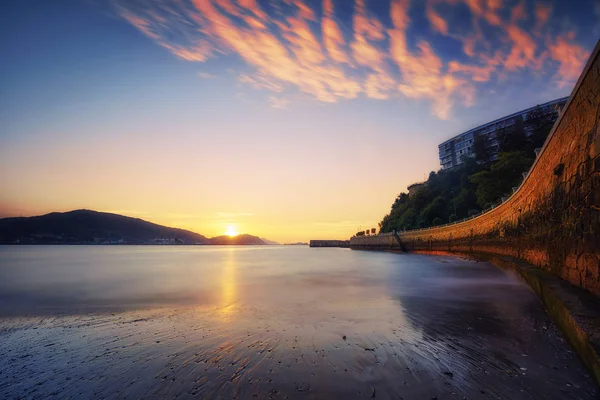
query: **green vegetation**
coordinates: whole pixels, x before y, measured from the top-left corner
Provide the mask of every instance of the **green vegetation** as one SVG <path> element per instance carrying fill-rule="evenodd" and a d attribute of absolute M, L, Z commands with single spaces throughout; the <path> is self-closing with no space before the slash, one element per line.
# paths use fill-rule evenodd
<path fill-rule="evenodd" d="M 497 132 L 498 150 L 498 158 L 494 161 L 486 137 L 482 135 L 475 136 L 472 148 L 475 157 L 463 159 L 463 164 L 454 169 L 431 172 L 425 186 L 417 190 L 410 198 L 407 193 L 400 193 L 392 205 L 390 213 L 386 215 L 380 223 L 380 232 L 400 231 L 440 225 L 472 216 L 501 201 L 501 197 L 508 197 L 512 192 L 512 188 L 518 186 L 523 178 L 523 173 L 528 171 L 535 159 L 535 150 L 542 146 L 557 117 L 557 113 L 545 114 L 539 109 L 528 114 L 526 121 L 518 119 L 512 127 L 503 129 Z"/>

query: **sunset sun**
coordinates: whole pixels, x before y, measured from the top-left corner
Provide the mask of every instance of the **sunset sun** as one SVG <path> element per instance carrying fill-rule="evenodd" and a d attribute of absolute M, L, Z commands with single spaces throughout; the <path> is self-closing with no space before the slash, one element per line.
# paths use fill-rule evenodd
<path fill-rule="evenodd" d="M 239 233 L 236 226 L 234 225 L 228 225 L 225 233 L 228 236 L 233 237 L 238 235 Z"/>

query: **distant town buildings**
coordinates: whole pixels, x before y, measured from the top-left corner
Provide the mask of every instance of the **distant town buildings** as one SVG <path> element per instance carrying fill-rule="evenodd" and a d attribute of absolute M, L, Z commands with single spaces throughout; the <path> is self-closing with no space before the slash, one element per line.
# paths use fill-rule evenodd
<path fill-rule="evenodd" d="M 511 114 L 474 128 L 455 136 L 439 145 L 439 158 L 442 169 L 450 169 L 462 164 L 462 157 L 473 157 L 474 155 L 472 148 L 475 138 L 479 135 L 486 135 L 486 145 L 490 152 L 492 161 L 497 159 L 499 144 L 497 138 L 497 132 L 504 128 L 509 128 L 516 124 L 518 118 L 525 122 L 524 127 L 526 135 L 531 134 L 531 128 L 526 123 L 528 114 L 534 111 L 547 115 L 560 111 L 567 101 L 569 97 L 564 97 Z"/>

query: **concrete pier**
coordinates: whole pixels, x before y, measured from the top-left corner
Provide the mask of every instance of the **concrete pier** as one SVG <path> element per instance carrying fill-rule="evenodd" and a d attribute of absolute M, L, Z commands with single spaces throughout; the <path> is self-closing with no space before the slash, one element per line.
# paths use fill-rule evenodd
<path fill-rule="evenodd" d="M 312 247 L 335 247 L 348 248 L 350 244 L 350 240 L 311 240 L 309 246 Z"/>

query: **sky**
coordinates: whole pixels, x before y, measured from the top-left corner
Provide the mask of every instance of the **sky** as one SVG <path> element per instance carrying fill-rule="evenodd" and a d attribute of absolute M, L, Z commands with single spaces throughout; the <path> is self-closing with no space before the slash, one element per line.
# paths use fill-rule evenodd
<path fill-rule="evenodd" d="M 569 95 L 600 35 L 600 1 L 404 0 L 76 0 L 1 2 L 0 12 L 0 217 L 33 215 L 84 208 L 121 214 L 194 231 L 210 237 L 232 230 L 283 242 L 349 238 L 356 231 L 376 227 L 400 192 L 439 168 L 437 144 L 463 131 L 521 109 Z"/>

